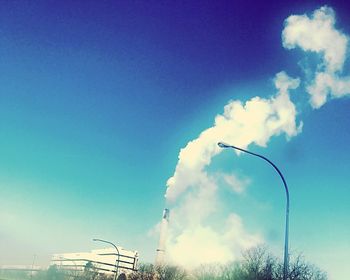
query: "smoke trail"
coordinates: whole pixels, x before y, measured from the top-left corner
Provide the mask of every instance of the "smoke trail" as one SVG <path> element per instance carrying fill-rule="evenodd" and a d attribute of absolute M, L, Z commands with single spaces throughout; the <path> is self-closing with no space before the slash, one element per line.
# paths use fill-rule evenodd
<path fill-rule="evenodd" d="M 216 195 L 217 183 L 214 177 L 207 173 L 205 169 L 210 163 L 212 158 L 221 151 L 217 146 L 217 142 L 221 140 L 244 147 L 254 143 L 260 146 L 266 146 L 271 137 L 283 133 L 290 137 L 294 136 L 300 132 L 302 125 L 296 125 L 296 109 L 289 96 L 289 90 L 296 89 L 299 85 L 299 80 L 290 78 L 285 72 L 279 72 L 274 79 L 277 94 L 268 99 L 255 97 L 245 103 L 238 101 L 232 101 L 225 106 L 223 114 L 216 116 L 214 125 L 201 133 L 198 138 L 190 142 L 181 150 L 174 175 L 168 180 L 166 197 L 169 202 L 175 201 L 178 196 L 185 193 L 185 197 L 179 206 L 172 209 L 172 214 L 170 234 L 170 242 L 167 247 L 171 259 L 179 264 L 186 266 L 192 266 L 208 262 L 221 262 L 235 259 L 241 250 L 255 245 L 263 240 L 260 236 L 247 233 L 244 228 L 241 218 L 236 214 L 231 214 L 227 219 L 225 227 L 221 230 L 205 225 L 206 219 L 218 209 L 219 200 Z"/>
<path fill-rule="evenodd" d="M 311 81 L 305 81 L 308 85 L 306 89 L 310 96 L 310 102 L 313 108 L 319 108 L 326 103 L 328 96 L 332 98 L 338 98 L 350 94 L 350 76 L 341 76 L 347 56 L 348 50 L 348 45 L 349 37 L 335 28 L 336 23 L 334 10 L 329 7 L 325 6 L 315 10 L 311 17 L 304 15 L 292 15 L 285 20 L 285 27 L 282 33 L 283 46 L 288 49 L 299 48 L 306 52 L 314 52 L 320 56 L 320 60 L 316 70 L 312 69 L 304 69 L 307 71 L 313 73 Z"/>
<path fill-rule="evenodd" d="M 220 202 L 216 195 L 218 186 L 215 177 L 206 172 L 206 167 L 210 165 L 213 157 L 220 153 L 217 142 L 222 141 L 246 148 L 252 144 L 265 147 L 273 136 L 285 134 L 288 139 L 301 132 L 302 122 L 297 124 L 296 120 L 297 112 L 295 104 L 291 101 L 289 92 L 299 87 L 300 79 L 292 79 L 284 71 L 275 75 L 274 83 L 278 93 L 269 98 L 255 97 L 244 103 L 240 101 L 231 101 L 224 108 L 224 113 L 216 117 L 213 126 L 205 130 L 195 139 L 191 141 L 180 151 L 174 174 L 167 182 L 166 198 L 169 203 L 176 201 L 182 195 L 181 203 L 172 210 L 172 218 L 168 246 L 169 259 L 186 267 L 208 262 L 220 262 L 234 260 L 242 250 L 261 242 L 262 236 L 247 233 L 240 217 L 235 213 L 230 214 L 226 221 L 226 225 L 221 229 L 214 228 L 205 223 L 206 219 L 215 212 Z M 305 78 L 306 90 L 310 96 L 310 103 L 313 108 L 319 108 L 326 102 L 328 97 L 335 98 L 350 94 L 350 77 L 341 77 L 347 53 L 348 37 L 339 31 L 335 29 L 335 13 L 330 7 L 322 7 L 314 11 L 311 18 L 306 15 L 297 16 L 293 15 L 286 19 L 282 37 L 283 46 L 288 49 L 300 48 L 306 52 L 314 52 L 320 55 L 321 60 L 316 69 L 303 69 L 312 72 L 311 79 Z"/>
<path fill-rule="evenodd" d="M 203 131 L 198 138 L 189 142 L 179 153 L 179 159 L 174 174 L 167 182 L 166 199 L 173 202 L 179 195 L 191 186 L 196 186 L 196 187 L 210 183 L 204 168 L 210 164 L 212 157 L 218 154 L 221 150 L 217 146 L 217 141 L 224 141 L 228 143 L 235 143 L 239 146 L 244 148 L 253 143 L 264 147 L 272 136 L 284 133 L 289 137 L 294 136 L 299 133 L 301 129 L 301 125 L 297 126 L 296 121 L 296 109 L 289 96 L 289 90 L 298 88 L 300 82 L 299 79 L 292 79 L 284 72 L 280 72 L 276 76 L 274 80 L 278 93 L 269 99 L 255 97 L 248 101 L 244 104 L 240 101 L 232 101 L 225 106 L 223 114 L 216 116 L 214 126 Z"/>

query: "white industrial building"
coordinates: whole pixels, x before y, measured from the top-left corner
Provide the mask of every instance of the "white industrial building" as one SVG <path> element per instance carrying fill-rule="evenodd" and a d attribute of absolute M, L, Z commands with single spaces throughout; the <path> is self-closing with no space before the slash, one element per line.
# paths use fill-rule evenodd
<path fill-rule="evenodd" d="M 132 272 L 137 270 L 138 260 L 138 252 L 126 250 L 118 246 L 119 255 L 115 247 L 93 250 L 90 252 L 70 253 L 56 254 L 53 255 L 51 261 L 51 265 L 56 265 L 58 268 L 67 270 L 76 271 L 83 271 L 89 267 L 94 269 L 100 273 L 108 273 L 112 274 L 116 272 L 117 267 L 118 274 L 123 273 L 128 274 Z"/>

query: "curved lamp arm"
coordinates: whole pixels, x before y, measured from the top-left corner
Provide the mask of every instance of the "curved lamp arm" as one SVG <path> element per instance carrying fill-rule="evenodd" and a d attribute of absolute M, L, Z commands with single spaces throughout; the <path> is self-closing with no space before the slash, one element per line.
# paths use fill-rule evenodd
<path fill-rule="evenodd" d="M 270 160 L 264 156 L 256 153 L 251 152 L 247 150 L 231 145 L 221 142 L 219 142 L 218 145 L 221 148 L 230 148 L 241 151 L 260 158 L 264 160 L 270 164 L 275 170 L 279 175 L 283 182 L 286 194 L 286 214 L 285 235 L 284 256 L 284 265 L 283 276 L 283 280 L 287 279 L 289 263 L 288 245 L 289 235 L 289 207 L 290 203 L 289 196 L 289 192 L 286 181 L 283 175 L 276 165 Z"/>
<path fill-rule="evenodd" d="M 93 241 L 96 241 L 106 243 L 111 245 L 116 249 L 118 256 L 117 260 L 116 261 L 116 271 L 115 275 L 114 280 L 116 280 L 118 273 L 119 261 L 120 255 L 119 250 L 115 244 L 109 241 L 104 240 L 102 239 L 98 239 L 94 238 Z"/>

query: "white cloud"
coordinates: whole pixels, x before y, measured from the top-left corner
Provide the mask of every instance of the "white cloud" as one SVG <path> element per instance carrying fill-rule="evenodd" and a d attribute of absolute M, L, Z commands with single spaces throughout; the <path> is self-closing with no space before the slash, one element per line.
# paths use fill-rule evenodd
<path fill-rule="evenodd" d="M 239 259 L 241 256 L 241 250 L 250 248 L 262 242 L 262 238 L 257 234 L 250 234 L 245 231 L 241 218 L 235 214 L 231 214 L 227 219 L 225 224 L 221 230 L 213 227 L 201 225 L 194 227 L 189 227 L 182 231 L 181 234 L 177 235 L 173 241 L 169 243 L 168 248 L 170 261 L 178 265 L 188 268 L 196 267 L 202 264 L 215 263 L 224 263 Z"/>
<path fill-rule="evenodd" d="M 189 142 L 179 153 L 179 159 L 173 175 L 167 182 L 166 198 L 170 201 L 174 201 L 179 195 L 192 186 L 206 185 L 209 180 L 204 168 L 210 164 L 212 158 L 222 151 L 217 145 L 217 142 L 222 141 L 234 144 L 243 148 L 253 143 L 264 147 L 272 136 L 284 133 L 289 137 L 296 136 L 299 132 L 302 126 L 296 124 L 296 108 L 289 96 L 289 90 L 298 88 L 300 82 L 299 79 L 291 79 L 285 72 L 281 72 L 276 75 L 274 82 L 278 91 L 277 95 L 267 99 L 255 97 L 248 101 L 244 104 L 240 101 L 232 101 L 225 106 L 223 115 L 216 116 L 214 126 L 203 131 L 198 138 Z"/>
<path fill-rule="evenodd" d="M 234 192 L 240 194 L 244 192 L 249 184 L 250 184 L 250 180 L 247 178 L 241 178 L 234 174 L 229 174 L 231 175 L 226 174 L 222 174 L 222 176 L 224 180 L 229 186 L 232 190 Z"/>
<path fill-rule="evenodd" d="M 250 234 L 245 230 L 242 219 L 232 212 L 226 220 L 226 225 L 219 228 L 210 223 L 211 219 L 220 209 L 221 205 L 217 192 L 218 188 L 216 177 L 210 174 L 206 168 L 211 162 L 213 157 L 223 151 L 217 146 L 217 142 L 222 141 L 245 148 L 252 144 L 265 147 L 273 136 L 284 134 L 288 138 L 298 135 L 302 128 L 302 123 L 296 124 L 297 111 L 289 95 L 289 91 L 298 88 L 301 80 L 291 78 L 284 72 L 280 72 L 275 77 L 274 81 L 277 91 L 276 95 L 269 98 L 254 97 L 244 103 L 240 101 L 231 101 L 224 108 L 223 114 L 217 115 L 213 126 L 205 130 L 195 139 L 191 141 L 180 151 L 174 174 L 167 182 L 166 196 L 168 203 L 177 201 L 172 210 L 169 229 L 168 252 L 171 261 L 187 267 L 192 267 L 203 263 L 214 262 L 225 262 L 235 260 L 243 250 L 260 243 L 263 239 L 257 234 Z M 335 15 L 332 9 L 326 6 L 315 10 L 311 17 L 304 15 L 292 15 L 286 19 L 284 29 L 282 34 L 283 46 L 288 49 L 299 48 L 306 52 L 314 52 L 320 56 L 321 61 L 313 71 L 307 69 L 312 75 L 311 80 L 306 80 L 306 89 L 310 96 L 310 103 L 315 108 L 321 107 L 329 97 L 335 98 L 350 94 L 350 76 L 342 76 L 347 53 L 348 37 L 335 28 Z M 233 175 L 220 175 L 232 188 L 237 193 L 242 193 L 245 189 L 248 182 L 243 182 Z"/>
<path fill-rule="evenodd" d="M 292 15 L 285 20 L 285 27 L 282 33 L 283 46 L 288 49 L 292 49 L 298 47 L 307 52 L 309 51 L 317 53 L 321 56 L 322 60 L 319 64 L 315 72 L 313 79 L 309 84 L 307 90 L 310 95 L 310 103 L 314 108 L 318 108 L 325 104 L 328 96 L 338 98 L 350 94 L 350 76 L 342 77 L 341 76 L 347 56 L 348 50 L 347 51 L 349 38 L 344 34 L 335 28 L 335 14 L 332 8 L 325 6 L 315 10 L 311 17 L 304 15 Z"/>
<path fill-rule="evenodd" d="M 227 230 L 225 231 L 224 238 L 227 242 L 227 243 L 232 244 L 233 251 L 237 253 L 237 258 L 241 254 L 241 250 L 250 248 L 255 246 L 263 241 L 262 237 L 258 234 L 249 234 L 244 228 L 243 222 L 241 218 L 237 214 L 231 213 L 227 219 L 226 224 Z"/>
<path fill-rule="evenodd" d="M 316 73 L 314 83 L 312 83 L 307 89 L 311 97 L 311 102 L 314 108 L 318 108 L 325 104 L 327 100 L 327 96 L 330 95 L 334 97 L 341 97 L 350 94 L 350 76 L 345 77 L 341 78 L 337 75 L 333 73 L 321 72 Z"/>
<path fill-rule="evenodd" d="M 254 143 L 261 146 L 266 146 L 271 137 L 284 133 L 288 138 L 297 135 L 301 129 L 301 125 L 297 125 L 296 120 L 297 111 L 289 96 L 289 90 L 299 87 L 299 79 L 292 79 L 284 72 L 279 72 L 274 79 L 275 86 L 278 91 L 276 95 L 269 98 L 255 97 L 244 103 L 237 101 L 231 101 L 225 106 L 223 114 L 216 116 L 214 126 L 203 131 L 198 138 L 188 143 L 179 153 L 179 159 L 173 175 L 168 181 L 166 196 L 169 203 L 177 200 L 177 204 L 172 207 L 169 228 L 169 242 L 167 246 L 170 259 L 178 264 L 192 266 L 208 262 L 221 262 L 232 261 L 240 255 L 241 251 L 257 244 L 262 240 L 258 235 L 247 233 L 239 216 L 233 213 L 228 217 L 226 226 L 218 228 L 211 225 L 211 217 L 220 210 L 221 204 L 217 195 L 218 188 L 215 175 L 211 175 L 206 169 L 213 157 L 222 151 L 216 144 L 221 140 L 244 148 Z M 237 193 L 243 191 L 245 183 L 240 185 L 231 177 L 227 176 L 226 181 L 230 183 Z"/>
<path fill-rule="evenodd" d="M 199 225 L 198 227 L 185 229 L 181 234 L 177 236 L 174 243 L 172 243 L 168 246 L 169 250 L 169 255 L 171 262 L 186 267 L 192 268 L 201 264 L 226 261 L 232 259 L 232 252 L 229 247 L 227 247 L 220 235 L 214 230 L 212 228 Z"/>
<path fill-rule="evenodd" d="M 333 9 L 325 6 L 315 10 L 311 18 L 306 15 L 293 15 L 288 17 L 285 22 L 285 27 L 282 33 L 283 46 L 289 49 L 299 47 L 306 51 L 311 51 L 324 54 L 324 67 L 328 70 L 333 72 L 342 69 L 346 54 L 346 46 L 349 39 L 343 34 L 335 29 L 335 15 Z"/>

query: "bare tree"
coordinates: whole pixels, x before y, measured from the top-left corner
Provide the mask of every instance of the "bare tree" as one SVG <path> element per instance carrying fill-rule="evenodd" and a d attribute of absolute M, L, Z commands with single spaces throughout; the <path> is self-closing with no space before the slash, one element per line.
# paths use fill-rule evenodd
<path fill-rule="evenodd" d="M 128 276 L 128 279 L 133 280 L 154 280 L 156 275 L 156 272 L 154 266 L 151 264 L 141 264 L 137 272 L 134 272 Z"/>
<path fill-rule="evenodd" d="M 308 263 L 304 260 L 303 256 L 299 255 L 295 259 L 291 264 L 289 270 L 289 280 L 326 280 L 327 276 L 325 272 L 321 271 L 320 269 L 313 265 Z"/>
<path fill-rule="evenodd" d="M 283 280 L 283 262 L 279 260 L 268 252 L 267 247 L 256 247 L 244 252 L 242 261 L 231 263 L 225 265 L 215 264 L 209 264 L 203 265 L 194 270 L 187 272 L 183 269 L 179 267 L 166 265 L 164 266 L 141 265 L 139 271 L 129 276 L 128 280 L 183 280 L 187 279 L 196 280 Z M 327 275 L 317 267 L 305 261 L 301 255 L 291 259 L 287 280 L 327 280 Z"/>
<path fill-rule="evenodd" d="M 182 280 L 186 278 L 186 274 L 185 270 L 179 267 L 175 266 L 165 265 L 160 265 L 162 266 L 157 266 L 155 267 L 157 275 L 157 279 L 162 280 Z"/>

